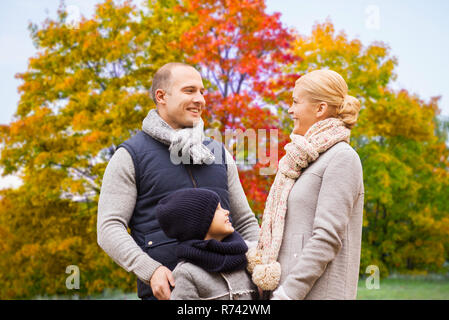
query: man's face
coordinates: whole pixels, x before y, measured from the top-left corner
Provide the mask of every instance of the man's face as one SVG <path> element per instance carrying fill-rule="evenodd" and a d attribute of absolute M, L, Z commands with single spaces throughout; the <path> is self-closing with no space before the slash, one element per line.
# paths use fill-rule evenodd
<path fill-rule="evenodd" d="M 200 120 L 202 112 L 205 106 L 204 92 L 204 88 L 201 76 L 193 67 L 178 66 L 171 70 L 171 74 L 170 89 L 164 94 L 162 103 L 159 103 L 158 111 L 161 117 L 171 126 L 175 129 L 179 129 L 194 126 Z"/>

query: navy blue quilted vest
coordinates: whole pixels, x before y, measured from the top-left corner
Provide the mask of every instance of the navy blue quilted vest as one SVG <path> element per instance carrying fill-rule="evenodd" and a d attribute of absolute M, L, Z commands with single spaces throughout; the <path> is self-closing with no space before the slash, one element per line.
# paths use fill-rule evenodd
<path fill-rule="evenodd" d="M 174 191 L 184 188 L 193 188 L 198 187 L 205 188 L 215 191 L 220 195 L 222 208 L 230 210 L 227 177 L 227 167 L 225 159 L 225 153 L 223 145 L 211 139 L 207 139 L 202 143 L 215 154 L 216 162 L 209 165 L 175 164 L 171 162 L 168 146 L 154 139 L 142 131 L 141 131 L 117 147 L 124 147 L 130 154 L 134 162 L 137 192 L 137 197 L 134 211 L 129 226 L 133 239 L 150 257 L 172 270 L 176 267 L 177 261 L 175 250 L 177 243 L 175 239 L 168 238 L 160 228 L 155 213 L 155 207 L 160 199 Z M 138 279 L 137 283 L 138 293 L 139 298 L 151 298 L 153 295 L 150 287 Z"/>

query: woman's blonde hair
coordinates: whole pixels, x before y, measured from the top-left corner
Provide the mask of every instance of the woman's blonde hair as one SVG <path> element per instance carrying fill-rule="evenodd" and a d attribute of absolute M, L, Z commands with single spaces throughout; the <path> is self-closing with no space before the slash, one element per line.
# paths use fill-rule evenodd
<path fill-rule="evenodd" d="M 296 81 L 295 85 L 301 87 L 306 92 L 308 100 L 313 103 L 326 102 L 330 108 L 334 108 L 335 112 L 335 116 L 343 121 L 348 129 L 352 129 L 356 124 L 361 106 L 359 100 L 352 96 L 348 95 L 348 87 L 342 76 L 336 72 L 331 70 L 322 69 L 313 71 L 301 77 Z"/>

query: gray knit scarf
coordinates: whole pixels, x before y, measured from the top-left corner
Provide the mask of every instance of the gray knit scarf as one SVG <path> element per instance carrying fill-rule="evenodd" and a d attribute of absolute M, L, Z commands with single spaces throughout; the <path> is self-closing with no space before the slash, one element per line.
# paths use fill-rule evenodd
<path fill-rule="evenodd" d="M 172 163 L 177 164 L 181 163 L 186 164 L 210 164 L 214 162 L 215 158 L 212 152 L 202 143 L 205 138 L 204 130 L 204 123 L 201 118 L 198 123 L 191 127 L 175 130 L 160 117 L 156 109 L 151 109 L 143 121 L 142 128 L 144 132 L 160 142 L 169 146 L 170 156 Z"/>

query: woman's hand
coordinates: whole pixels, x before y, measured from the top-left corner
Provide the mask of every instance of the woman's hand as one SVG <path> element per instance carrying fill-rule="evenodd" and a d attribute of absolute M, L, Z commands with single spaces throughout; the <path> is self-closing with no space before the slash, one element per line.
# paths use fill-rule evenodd
<path fill-rule="evenodd" d="M 258 287 L 259 296 L 259 300 L 262 300 L 263 298 L 263 290 L 262 289 Z"/>

